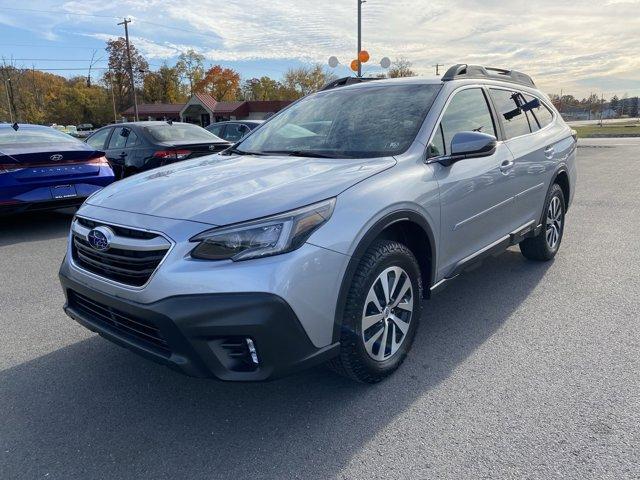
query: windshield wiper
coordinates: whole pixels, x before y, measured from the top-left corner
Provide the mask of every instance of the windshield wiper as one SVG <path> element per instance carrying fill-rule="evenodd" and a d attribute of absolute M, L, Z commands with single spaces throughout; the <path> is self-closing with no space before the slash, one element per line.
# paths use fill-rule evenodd
<path fill-rule="evenodd" d="M 334 155 L 326 154 L 313 151 L 301 150 L 268 150 L 260 153 L 269 154 L 280 154 L 290 156 L 296 156 L 314 158 L 339 158 Z"/>
<path fill-rule="evenodd" d="M 258 156 L 260 155 L 264 155 L 264 153 L 262 152 L 253 152 L 240 150 L 234 147 L 231 147 L 220 153 L 222 154 L 229 155 L 233 154 L 244 155 L 254 155 Z"/>

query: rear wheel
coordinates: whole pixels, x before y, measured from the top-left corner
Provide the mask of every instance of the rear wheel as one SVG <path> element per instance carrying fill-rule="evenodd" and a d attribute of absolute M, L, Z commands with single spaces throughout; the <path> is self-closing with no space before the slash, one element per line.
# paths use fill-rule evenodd
<path fill-rule="evenodd" d="M 404 360 L 412 344 L 420 318 L 421 310 L 422 286 L 419 266 L 412 252 L 403 244 L 393 241 L 381 240 L 374 243 L 364 255 L 356 271 L 347 298 L 342 326 L 340 355 L 329 364 L 338 373 L 358 381 L 368 383 L 375 383 L 383 379 L 397 369 Z"/>
<path fill-rule="evenodd" d="M 137 169 L 134 167 L 125 167 L 123 171 L 123 177 L 121 178 L 125 178 L 134 175 L 138 173 L 138 169 Z"/>
<path fill-rule="evenodd" d="M 545 213 L 542 225 L 542 230 L 537 236 L 526 239 L 520 243 L 520 249 L 523 255 L 530 260 L 543 261 L 551 260 L 556 254 L 560 246 L 564 230 L 565 202 L 563 192 L 561 188 L 558 184 L 554 184 L 550 190 L 545 203 Z"/>

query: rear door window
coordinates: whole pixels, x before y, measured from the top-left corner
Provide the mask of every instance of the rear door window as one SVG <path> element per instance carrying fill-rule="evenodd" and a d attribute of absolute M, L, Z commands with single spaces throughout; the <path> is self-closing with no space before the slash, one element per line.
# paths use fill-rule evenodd
<path fill-rule="evenodd" d="M 110 140 L 108 149 L 120 149 L 125 148 L 127 139 L 126 128 L 116 128 Z"/>
<path fill-rule="evenodd" d="M 98 150 L 103 150 L 105 147 L 105 143 L 108 137 L 112 130 L 111 128 L 106 128 L 97 132 L 87 139 L 86 143 L 92 147 Z"/>
<path fill-rule="evenodd" d="M 500 118 L 504 128 L 506 137 L 508 139 L 528 134 L 538 129 L 535 119 L 530 115 L 529 119 L 526 112 L 522 108 L 524 101 L 523 97 L 519 92 L 492 88 L 490 91 Z M 531 128 L 530 121 L 535 127 Z"/>

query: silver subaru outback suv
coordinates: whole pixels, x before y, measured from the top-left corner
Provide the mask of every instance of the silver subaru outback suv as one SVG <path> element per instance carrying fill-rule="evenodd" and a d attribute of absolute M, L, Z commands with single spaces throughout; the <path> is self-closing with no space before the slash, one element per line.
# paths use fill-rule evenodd
<path fill-rule="evenodd" d="M 74 217 L 60 277 L 66 297 L 65 312 L 76 321 L 114 342 L 189 375 L 230 380 L 267 380 L 324 362 L 340 373 L 361 382 L 378 382 L 399 367 L 409 352 L 421 318 L 422 302 L 480 260 L 517 243 L 526 259 L 550 261 L 559 250 L 576 180 L 576 137 L 527 74 L 472 65 L 455 65 L 441 78 L 416 78 L 387 80 L 341 79 L 281 111 L 224 153 L 168 165 L 115 183 L 90 197 Z"/>

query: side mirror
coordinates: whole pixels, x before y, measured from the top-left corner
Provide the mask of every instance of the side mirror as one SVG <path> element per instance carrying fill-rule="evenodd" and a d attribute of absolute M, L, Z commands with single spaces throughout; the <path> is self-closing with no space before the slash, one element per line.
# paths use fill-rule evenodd
<path fill-rule="evenodd" d="M 451 141 L 450 154 L 441 158 L 437 160 L 443 165 L 448 166 L 460 160 L 471 158 L 478 158 L 492 155 L 496 151 L 497 143 L 497 139 L 491 135 L 474 131 L 461 132 L 456 133 Z"/>

